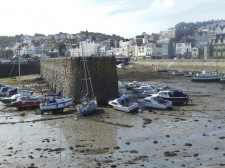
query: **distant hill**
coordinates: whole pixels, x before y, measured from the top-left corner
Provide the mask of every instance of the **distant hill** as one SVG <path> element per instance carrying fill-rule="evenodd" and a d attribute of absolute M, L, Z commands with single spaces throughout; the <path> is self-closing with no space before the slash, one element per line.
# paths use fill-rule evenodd
<path fill-rule="evenodd" d="M 88 34 L 95 38 L 100 40 L 101 41 L 108 40 L 109 39 L 120 40 L 124 39 L 124 38 L 114 34 L 113 35 L 109 35 L 97 32 L 88 32 Z"/>
<path fill-rule="evenodd" d="M 14 46 L 16 42 L 22 42 L 22 39 L 20 35 L 15 35 L 17 36 L 0 36 L 0 49 L 5 49 L 7 47 L 13 47 Z"/>
<path fill-rule="evenodd" d="M 224 26 L 225 22 L 225 20 L 208 20 L 210 21 L 196 22 L 197 23 L 190 22 L 188 23 L 182 22 L 175 25 L 176 33 L 176 42 L 180 41 L 182 38 L 182 37 L 186 36 L 184 37 L 190 36 L 194 36 L 196 31 L 200 28 L 215 28 L 219 25 L 220 26 Z"/>
<path fill-rule="evenodd" d="M 0 49 L 4 49 L 3 50 L 7 47 L 12 47 L 14 46 L 16 42 L 23 42 L 23 35 L 17 35 L 15 36 L 0 36 Z M 100 39 L 98 40 L 102 41 L 110 39 L 115 39 L 120 40 L 124 39 L 124 38 L 114 34 L 112 35 L 107 35 L 102 33 L 88 32 L 90 36 L 91 35 L 93 38 Z"/>

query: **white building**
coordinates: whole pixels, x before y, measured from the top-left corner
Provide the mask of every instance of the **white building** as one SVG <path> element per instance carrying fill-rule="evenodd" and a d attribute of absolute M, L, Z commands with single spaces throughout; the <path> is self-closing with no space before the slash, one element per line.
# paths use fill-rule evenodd
<path fill-rule="evenodd" d="M 103 50 L 105 49 L 100 46 L 100 43 L 88 40 L 84 41 L 81 41 L 80 44 L 79 49 L 78 47 L 69 49 L 68 53 L 69 52 L 70 52 L 70 56 L 74 57 L 87 56 L 101 56 L 101 52 L 106 52 Z"/>
<path fill-rule="evenodd" d="M 132 46 L 132 41 L 126 41 L 120 40 L 119 43 L 119 48 L 115 48 L 114 47 L 113 52 L 115 56 L 127 57 L 131 56 L 133 51 Z"/>
<path fill-rule="evenodd" d="M 88 40 L 84 41 L 81 41 L 80 44 L 80 54 L 81 52 L 80 56 L 88 56 L 99 55 L 100 53 L 99 54 L 100 43 L 93 41 Z"/>
<path fill-rule="evenodd" d="M 186 56 L 184 55 L 188 54 L 192 52 L 191 43 L 176 43 L 176 55 L 181 55 Z"/>

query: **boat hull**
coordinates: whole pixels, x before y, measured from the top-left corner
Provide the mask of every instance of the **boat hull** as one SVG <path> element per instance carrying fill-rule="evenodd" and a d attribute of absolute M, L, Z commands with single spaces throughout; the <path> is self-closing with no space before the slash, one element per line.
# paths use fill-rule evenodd
<path fill-rule="evenodd" d="M 28 101 L 29 102 L 16 101 L 11 104 L 12 107 L 15 107 L 19 109 L 21 108 L 32 107 L 38 107 L 40 105 L 41 101 L 39 100 L 30 102 Z"/>
<path fill-rule="evenodd" d="M 212 78 L 199 78 L 193 77 L 191 81 L 194 82 L 219 82 L 220 81 L 220 77 Z"/>
<path fill-rule="evenodd" d="M 130 113 L 131 112 L 137 111 L 139 108 L 138 103 L 132 103 L 131 105 L 127 106 L 117 105 L 113 104 L 113 101 L 109 101 L 108 104 L 112 106 L 115 110 L 126 112 Z"/>
<path fill-rule="evenodd" d="M 16 101 L 16 97 L 15 99 L 7 98 L 2 98 L 1 100 L 0 98 L 0 103 L 1 101 L 4 105 L 9 106 L 10 106 L 12 102 Z"/>
<path fill-rule="evenodd" d="M 167 110 L 172 109 L 172 102 L 168 102 L 170 101 L 163 103 L 157 104 L 147 103 L 141 100 L 137 101 L 141 104 L 140 105 L 144 107 L 145 108 L 151 109 L 162 110 Z"/>
<path fill-rule="evenodd" d="M 183 103 L 187 104 L 189 100 L 189 98 L 187 97 L 170 97 L 172 98 L 165 97 L 161 97 L 165 100 L 171 101 L 173 104 L 179 103 Z"/>
<path fill-rule="evenodd" d="M 85 103 L 83 103 L 77 106 L 77 112 L 78 110 L 77 118 L 79 118 L 85 115 L 87 115 L 94 112 L 97 108 L 97 101 L 95 100 L 91 100 Z"/>
<path fill-rule="evenodd" d="M 64 108 L 71 106 L 73 103 L 73 99 L 71 98 L 63 98 L 61 99 L 56 99 L 55 102 L 43 102 L 40 104 L 40 108 L 42 115 L 45 112 L 51 112 L 49 111 L 56 112 L 63 112 Z"/>

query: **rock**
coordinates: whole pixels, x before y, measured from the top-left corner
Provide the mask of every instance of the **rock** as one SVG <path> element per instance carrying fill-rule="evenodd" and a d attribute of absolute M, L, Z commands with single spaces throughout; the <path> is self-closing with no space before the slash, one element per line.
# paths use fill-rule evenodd
<path fill-rule="evenodd" d="M 189 147 L 193 145 L 191 143 L 187 143 L 183 146 L 189 146 Z"/>
<path fill-rule="evenodd" d="M 126 142 L 125 144 L 130 145 L 130 142 Z"/>
<path fill-rule="evenodd" d="M 139 152 L 135 150 L 131 150 L 130 153 L 137 153 Z"/>
<path fill-rule="evenodd" d="M 164 151 L 164 156 L 170 157 L 177 156 L 177 153 L 173 151 L 172 152 L 168 151 L 166 151 L 165 153 Z"/>
<path fill-rule="evenodd" d="M 159 142 L 157 141 L 153 141 L 154 144 L 157 144 Z"/>
<path fill-rule="evenodd" d="M 117 150 L 121 148 L 119 146 L 115 146 L 115 147 L 113 148 Z"/>

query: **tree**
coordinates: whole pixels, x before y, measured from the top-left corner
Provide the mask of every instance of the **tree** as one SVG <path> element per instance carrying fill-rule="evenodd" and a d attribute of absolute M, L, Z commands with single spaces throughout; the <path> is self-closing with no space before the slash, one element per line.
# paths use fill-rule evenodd
<path fill-rule="evenodd" d="M 58 47 L 59 55 L 61 56 L 65 56 L 66 48 L 66 47 L 65 43 L 61 42 L 59 44 L 58 42 Z"/>

